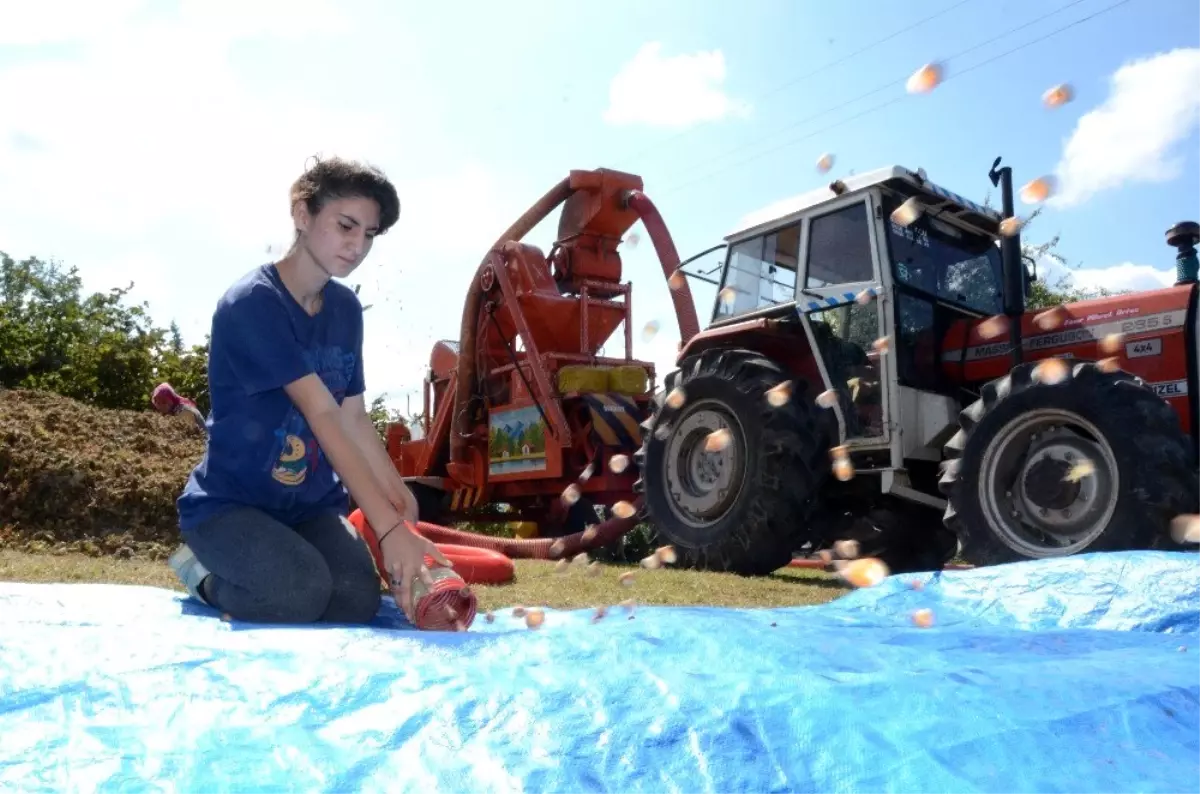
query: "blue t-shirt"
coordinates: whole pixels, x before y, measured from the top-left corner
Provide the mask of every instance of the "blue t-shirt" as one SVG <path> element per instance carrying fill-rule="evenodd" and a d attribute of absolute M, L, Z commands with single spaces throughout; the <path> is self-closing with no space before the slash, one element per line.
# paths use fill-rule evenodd
<path fill-rule="evenodd" d="M 186 533 L 210 517 L 232 507 L 253 506 L 289 525 L 327 509 L 348 510 L 347 494 L 303 416 L 282 387 L 315 371 L 340 405 L 344 398 L 365 392 L 362 363 L 363 309 L 355 293 L 345 285 L 331 281 L 326 285 L 322 309 L 310 317 L 288 291 L 272 263 L 248 272 L 221 297 L 212 318 L 208 371 L 211 409 L 207 422 L 209 437 L 205 455 L 193 471 L 177 503 L 181 530 Z"/>

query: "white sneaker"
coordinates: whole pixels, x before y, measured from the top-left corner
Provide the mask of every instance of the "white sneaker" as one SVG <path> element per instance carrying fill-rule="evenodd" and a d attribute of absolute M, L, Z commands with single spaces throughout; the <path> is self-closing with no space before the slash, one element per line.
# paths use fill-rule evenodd
<path fill-rule="evenodd" d="M 205 604 L 211 606 L 207 600 L 201 595 L 201 585 L 210 573 L 194 555 L 188 546 L 184 543 L 169 558 L 168 563 L 192 597 Z"/>

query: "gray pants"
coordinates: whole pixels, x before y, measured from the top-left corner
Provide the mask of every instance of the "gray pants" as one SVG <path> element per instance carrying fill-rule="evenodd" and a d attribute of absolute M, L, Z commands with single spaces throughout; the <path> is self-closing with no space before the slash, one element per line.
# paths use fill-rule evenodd
<path fill-rule="evenodd" d="M 198 561 L 210 572 L 199 591 L 212 606 L 238 620 L 267 623 L 366 623 L 376 615 L 381 603 L 382 585 L 367 545 L 343 516 L 332 511 L 292 527 L 279 522 L 260 510 L 244 507 L 221 513 L 187 534 L 186 542 Z"/>

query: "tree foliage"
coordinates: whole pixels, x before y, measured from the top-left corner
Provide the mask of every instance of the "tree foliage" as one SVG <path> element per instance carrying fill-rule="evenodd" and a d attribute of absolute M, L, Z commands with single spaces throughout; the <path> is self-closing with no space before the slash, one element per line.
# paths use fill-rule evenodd
<path fill-rule="evenodd" d="M 208 406 L 206 382 L 207 346 L 185 347 L 176 324 L 164 329 L 155 326 L 145 304 L 129 306 L 124 302 L 133 285 L 85 295 L 77 269 L 32 257 L 18 261 L 0 251 L 0 387 L 47 390 L 103 408 L 143 410 L 147 407 L 149 395 L 156 384 L 167 380 L 206 411 Z"/>
<path fill-rule="evenodd" d="M 177 322 L 164 328 L 154 325 L 146 304 L 130 305 L 126 300 L 134 284 L 86 295 L 77 269 L 32 257 L 19 261 L 0 251 L 0 388 L 45 390 L 103 408 L 141 410 L 149 408 L 149 396 L 157 384 L 168 381 L 178 393 L 192 399 L 205 414 L 210 408 L 207 378 L 208 344 L 185 346 Z M 387 408 L 383 394 L 370 403 L 369 414 L 383 437 L 389 422 L 421 423 L 421 415 L 406 417 L 400 410 Z"/>
<path fill-rule="evenodd" d="M 411 429 L 422 425 L 424 420 L 424 413 L 418 413 L 407 416 L 400 410 L 396 408 L 389 408 L 386 404 L 386 394 L 381 394 L 372 400 L 368 408 L 368 414 L 382 438 L 386 439 L 386 430 L 388 425 L 392 423 L 403 424 Z"/>
<path fill-rule="evenodd" d="M 1089 289 L 1076 286 L 1069 273 L 1063 273 L 1049 284 L 1039 272 L 1038 280 L 1032 283 L 1026 299 L 1027 310 L 1042 309 L 1067 303 L 1093 299 L 1122 293 L 1101 288 Z M 1033 273 L 1038 273 L 1038 264 L 1048 260 L 1070 269 L 1079 268 L 1079 263 L 1071 264 L 1058 250 L 1060 234 L 1038 243 L 1031 243 L 1027 235 L 1033 223 L 1042 213 L 1043 207 L 1039 206 L 1025 219 L 1021 229 L 1021 254 L 1023 262 Z M 990 206 L 990 196 L 984 200 L 984 207 Z"/>

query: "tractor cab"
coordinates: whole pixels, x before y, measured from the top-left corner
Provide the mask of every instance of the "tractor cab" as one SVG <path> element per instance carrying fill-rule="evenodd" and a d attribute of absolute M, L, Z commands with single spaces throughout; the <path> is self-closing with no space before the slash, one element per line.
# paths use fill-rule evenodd
<path fill-rule="evenodd" d="M 900 467 L 905 458 L 941 460 L 939 433 L 952 426 L 961 406 L 961 383 L 943 368 L 949 328 L 1006 312 L 1000 214 L 931 183 L 922 172 L 895 166 L 835 181 L 827 186 L 768 207 L 745 218 L 736 231 L 726 237 L 727 251 L 709 328 L 731 327 L 762 316 L 796 324 L 820 356 L 817 363 L 823 388 L 840 390 L 845 398 L 838 411 L 844 444 L 891 451 L 890 467 Z M 1022 268 L 1018 305 L 1022 310 L 1031 275 Z M 915 217 L 904 217 L 910 198 L 920 209 Z"/>

